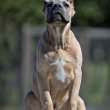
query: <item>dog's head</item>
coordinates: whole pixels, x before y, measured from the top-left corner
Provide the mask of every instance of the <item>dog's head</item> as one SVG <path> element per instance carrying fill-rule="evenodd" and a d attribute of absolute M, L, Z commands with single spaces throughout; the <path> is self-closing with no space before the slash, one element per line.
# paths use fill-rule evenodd
<path fill-rule="evenodd" d="M 71 17 L 75 14 L 73 3 L 73 0 L 44 0 L 44 10 L 46 22 L 49 24 L 56 23 L 58 24 L 59 23 L 67 24 L 68 23 L 71 21 Z"/>

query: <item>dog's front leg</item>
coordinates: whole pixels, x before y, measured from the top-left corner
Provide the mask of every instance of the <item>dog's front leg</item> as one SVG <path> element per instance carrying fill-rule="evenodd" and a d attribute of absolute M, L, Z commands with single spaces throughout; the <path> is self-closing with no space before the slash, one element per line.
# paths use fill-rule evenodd
<path fill-rule="evenodd" d="M 77 106 L 79 93 L 81 83 L 82 75 L 81 66 L 79 65 L 78 64 L 75 68 L 74 72 L 75 76 L 74 81 L 72 87 L 71 95 L 70 98 L 71 96 L 70 101 L 70 110 L 77 110 Z"/>
<path fill-rule="evenodd" d="M 55 110 L 53 108 L 53 104 L 50 94 L 49 89 L 50 89 L 49 85 L 49 81 L 44 77 L 41 76 L 41 74 L 37 73 L 37 78 L 39 91 L 40 97 L 41 106 L 41 110 Z"/>
<path fill-rule="evenodd" d="M 43 108 L 43 110 L 55 110 L 53 108 L 53 104 L 49 91 L 45 91 L 44 94 L 44 105 L 41 106 L 45 106 Z M 43 104 L 43 103 L 42 102 L 42 104 Z"/>

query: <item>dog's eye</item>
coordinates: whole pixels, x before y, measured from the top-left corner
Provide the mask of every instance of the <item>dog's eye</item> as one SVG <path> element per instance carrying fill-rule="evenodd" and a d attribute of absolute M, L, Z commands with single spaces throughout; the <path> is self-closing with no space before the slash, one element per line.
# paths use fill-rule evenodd
<path fill-rule="evenodd" d="M 47 4 L 47 7 L 52 7 L 53 3 L 54 2 L 49 2 L 51 3 Z"/>
<path fill-rule="evenodd" d="M 47 4 L 47 2 L 44 2 L 44 6 L 48 5 Z"/>
<path fill-rule="evenodd" d="M 69 8 L 69 4 L 65 2 L 63 2 L 63 5 L 67 8 Z"/>

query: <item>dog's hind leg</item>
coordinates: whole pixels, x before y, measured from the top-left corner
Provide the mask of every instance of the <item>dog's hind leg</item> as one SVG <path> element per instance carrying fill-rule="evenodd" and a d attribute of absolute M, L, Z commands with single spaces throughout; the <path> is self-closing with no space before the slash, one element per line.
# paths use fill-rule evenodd
<path fill-rule="evenodd" d="M 25 110 L 41 110 L 40 107 L 40 102 L 31 90 L 27 95 L 25 101 Z"/>

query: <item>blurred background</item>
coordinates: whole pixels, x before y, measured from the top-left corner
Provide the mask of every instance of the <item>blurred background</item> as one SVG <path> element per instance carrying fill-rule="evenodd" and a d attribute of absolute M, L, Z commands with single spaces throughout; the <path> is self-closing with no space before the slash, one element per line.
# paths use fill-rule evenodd
<path fill-rule="evenodd" d="M 35 54 L 38 40 L 42 33 L 45 28 L 44 16 L 42 11 L 43 9 L 43 5 L 42 0 L 0 0 L 0 110 L 23 110 L 23 102 L 25 95 L 32 87 L 32 75 L 35 71 Z M 74 2 L 76 13 L 72 20 L 72 29 L 81 45 L 84 59 L 82 68 L 83 72 L 83 76 L 81 88 L 80 93 L 86 104 L 87 110 L 110 110 L 110 0 L 75 0 Z"/>

